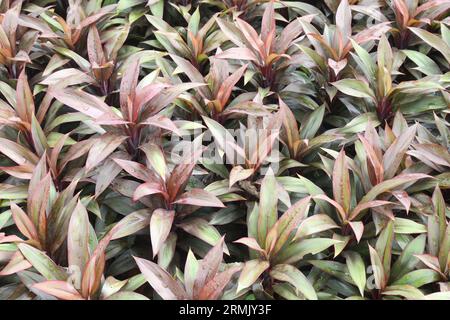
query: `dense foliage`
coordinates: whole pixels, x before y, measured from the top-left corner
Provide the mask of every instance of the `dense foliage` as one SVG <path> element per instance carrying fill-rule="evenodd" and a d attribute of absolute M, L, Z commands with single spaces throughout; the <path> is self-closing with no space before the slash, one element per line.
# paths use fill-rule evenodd
<path fill-rule="evenodd" d="M 450 105 L 450 0 L 330 0 L 312 1 L 210 0 L 188 1 L 136 0 L 0 0 L 0 299 L 450 299 L 450 124 L 446 120 Z"/>

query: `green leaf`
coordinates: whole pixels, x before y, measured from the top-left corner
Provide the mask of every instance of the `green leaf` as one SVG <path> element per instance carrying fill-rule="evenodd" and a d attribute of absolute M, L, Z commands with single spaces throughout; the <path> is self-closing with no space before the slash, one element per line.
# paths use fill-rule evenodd
<path fill-rule="evenodd" d="M 425 285 L 437 282 L 441 280 L 441 275 L 437 272 L 433 270 L 429 269 L 418 269 L 420 270 L 415 270 L 405 274 L 392 284 L 394 285 L 410 285 L 414 287 L 419 288 Z"/>
<path fill-rule="evenodd" d="M 144 228 L 148 226 L 150 222 L 150 216 L 151 212 L 150 209 L 142 209 L 137 211 L 136 211 L 129 214 L 119 221 L 111 230 L 112 236 L 111 240 L 113 240 L 129 236 Z"/>
<path fill-rule="evenodd" d="M 375 285 L 377 289 L 384 289 L 386 285 L 386 278 L 384 268 L 380 258 L 376 250 L 374 249 L 369 245 L 369 249 L 372 268 L 375 282 Z"/>
<path fill-rule="evenodd" d="M 328 215 L 324 214 L 316 214 L 310 217 L 301 222 L 301 223 L 295 236 L 294 240 L 306 237 L 317 233 L 335 228 L 340 228 Z"/>
<path fill-rule="evenodd" d="M 339 154 L 335 162 L 333 170 L 332 180 L 333 190 L 333 194 L 335 201 L 339 203 L 342 207 L 347 216 L 350 210 L 351 194 L 351 189 L 349 171 L 346 161 L 346 156 L 343 148 Z"/>
<path fill-rule="evenodd" d="M 310 239 L 304 239 L 293 242 L 286 247 L 279 255 L 275 257 L 275 261 L 278 263 L 292 264 L 302 259 L 305 255 L 310 254 L 316 254 L 330 247 L 337 243 L 339 243 L 342 241 L 326 238 L 314 238 Z"/>
<path fill-rule="evenodd" d="M 450 63 L 450 48 L 440 37 L 421 28 L 409 27 L 410 30 L 429 45 L 433 48 L 437 50 L 444 56 L 448 63 Z"/>
<path fill-rule="evenodd" d="M 85 208 L 79 200 L 71 216 L 68 229 L 67 238 L 67 244 L 68 260 L 69 266 L 77 266 L 81 272 L 83 270 L 89 258 L 89 233 L 90 227 L 88 214 Z"/>
<path fill-rule="evenodd" d="M 258 259 L 254 259 L 246 262 L 241 272 L 238 282 L 237 292 L 247 288 L 255 283 L 263 272 L 268 269 L 270 265 L 268 261 L 263 261 Z"/>
<path fill-rule="evenodd" d="M 200 239 L 213 246 L 217 244 L 221 240 L 221 235 L 216 228 L 209 224 L 206 220 L 199 218 L 191 218 L 193 219 L 186 220 L 177 225 L 186 232 Z M 224 246 L 224 252 L 229 254 L 228 250 L 226 246 Z"/>
<path fill-rule="evenodd" d="M 422 292 L 416 288 L 412 286 L 408 285 L 391 285 L 393 286 L 386 287 L 382 294 L 385 295 L 401 296 L 409 300 L 415 300 L 422 299 L 424 296 Z"/>
<path fill-rule="evenodd" d="M 32 264 L 34 268 L 48 280 L 66 280 L 67 276 L 61 268 L 57 265 L 43 252 L 25 243 L 21 243 L 17 245 L 19 249 L 26 259 Z"/>
<path fill-rule="evenodd" d="M 448 270 L 449 266 L 448 265 L 450 254 L 450 224 L 448 224 L 442 240 L 440 246 L 438 258 L 439 258 L 439 264 L 442 271 L 447 270 Z"/>
<path fill-rule="evenodd" d="M 144 152 L 148 161 L 152 167 L 159 175 L 164 181 L 166 178 L 167 167 L 163 151 L 160 147 L 155 144 L 150 143 L 152 144 L 147 144 L 141 147 L 141 148 Z"/>
<path fill-rule="evenodd" d="M 309 300 L 318 300 L 317 295 L 313 287 L 307 278 L 303 274 L 302 272 L 291 265 L 284 264 L 280 264 L 272 268 L 270 272 L 271 277 L 277 280 L 287 282 L 291 284 L 299 291 Z"/>
<path fill-rule="evenodd" d="M 127 291 L 120 291 L 106 298 L 105 300 L 148 300 L 150 299 L 141 294 L 135 292 Z"/>
<path fill-rule="evenodd" d="M 377 196 L 385 192 L 390 191 L 394 189 L 407 183 L 415 181 L 426 178 L 429 178 L 429 176 L 424 174 L 416 173 L 409 174 L 402 174 L 395 177 L 391 179 L 383 181 L 375 186 L 361 199 L 360 203 L 363 203 L 371 201 L 377 198 Z"/>
<path fill-rule="evenodd" d="M 353 279 L 350 277 L 348 268 L 347 268 L 346 264 L 340 263 L 341 262 L 322 260 L 311 260 L 308 262 L 312 264 L 312 265 L 326 273 L 346 282 L 353 284 Z"/>
<path fill-rule="evenodd" d="M 265 248 L 265 244 L 267 235 L 269 231 L 276 222 L 278 217 L 277 210 L 277 206 L 278 198 L 276 188 L 276 180 L 272 172 L 268 172 L 265 176 L 262 182 L 261 186 L 259 207 L 258 222 L 258 236 L 257 238 L 258 242 L 262 248 Z"/>
<path fill-rule="evenodd" d="M 153 258 L 157 255 L 161 247 L 166 240 L 169 235 L 175 215 L 175 211 L 171 210 L 157 209 L 151 214 L 150 225 L 150 233 L 152 246 Z"/>
<path fill-rule="evenodd" d="M 409 234 L 422 233 L 426 233 L 427 229 L 425 225 L 421 224 L 409 219 L 401 218 L 396 217 L 394 221 L 394 232 L 398 234 Z"/>
<path fill-rule="evenodd" d="M 403 50 L 401 51 L 418 66 L 415 69 L 423 73 L 428 76 L 434 75 L 441 74 L 441 71 L 437 64 L 430 58 L 426 55 L 420 52 L 411 50 Z"/>
<path fill-rule="evenodd" d="M 419 261 L 415 256 L 416 255 L 425 253 L 424 252 L 426 240 L 426 235 L 420 235 L 411 241 L 410 241 L 404 249 L 394 264 L 391 271 L 391 279 L 396 280 L 398 279 L 410 271 L 412 271 Z M 395 225 L 394 230 L 395 232 Z"/>
<path fill-rule="evenodd" d="M 150 261 L 135 257 L 134 258 L 140 270 L 143 274 L 146 279 L 157 293 L 165 300 L 180 300 L 187 299 L 187 295 L 185 291 L 179 283 L 168 273 L 156 264 Z"/>
<path fill-rule="evenodd" d="M 330 83 L 334 86 L 340 91 L 352 97 L 365 98 L 375 99 L 375 95 L 368 85 L 368 84 L 360 80 L 350 79 L 344 79 L 336 82 Z"/>
<path fill-rule="evenodd" d="M 361 256 L 356 252 L 352 251 L 348 251 L 343 254 L 346 258 L 346 264 L 350 274 L 354 282 L 357 286 L 362 296 L 364 296 L 364 290 L 366 283 L 366 270 L 364 262 Z"/>

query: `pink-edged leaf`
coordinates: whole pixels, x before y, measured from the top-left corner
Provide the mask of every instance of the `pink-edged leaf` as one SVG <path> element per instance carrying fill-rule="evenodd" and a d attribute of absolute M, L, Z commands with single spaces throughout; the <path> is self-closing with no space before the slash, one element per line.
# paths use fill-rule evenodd
<path fill-rule="evenodd" d="M 78 89 L 70 88 L 70 87 L 62 89 L 51 85 L 48 89 L 48 93 L 64 104 L 100 122 L 127 123 L 112 111 L 112 109 L 102 100 L 98 97 Z"/>
<path fill-rule="evenodd" d="M 237 292 L 238 292 L 249 287 L 255 283 L 264 271 L 266 271 L 270 266 L 270 262 L 261 260 L 255 259 L 245 262 L 245 264 L 238 280 L 238 285 Z"/>
<path fill-rule="evenodd" d="M 255 172 L 254 169 L 245 169 L 241 166 L 236 166 L 230 171 L 229 178 L 229 188 L 231 188 L 236 182 L 247 179 L 249 177 Z"/>
<path fill-rule="evenodd" d="M 8 263 L 0 272 L 0 276 L 4 276 L 14 274 L 32 267 L 32 264 L 27 260 L 24 257 L 20 251 L 16 251 Z"/>
<path fill-rule="evenodd" d="M 176 165 L 167 181 L 167 193 L 168 191 L 170 201 L 175 201 L 178 196 L 184 189 L 190 177 L 195 166 L 203 151 L 203 148 L 197 148 L 193 142 L 192 144 L 193 152 L 186 154 L 179 164 Z"/>
<path fill-rule="evenodd" d="M 86 209 L 79 200 L 70 219 L 67 236 L 67 250 L 68 260 L 69 266 L 77 266 L 80 271 L 83 270 L 86 264 L 89 259 L 89 237 L 90 227 L 88 214 Z"/>
<path fill-rule="evenodd" d="M 391 191 L 394 189 L 407 183 L 413 182 L 421 179 L 430 178 L 430 176 L 425 174 L 417 173 L 410 173 L 398 175 L 392 179 L 386 180 L 376 185 L 368 192 L 366 194 L 360 201 L 361 204 L 367 202 L 374 200 L 377 196 L 385 192 Z"/>
<path fill-rule="evenodd" d="M 29 86 L 27 78 L 25 71 L 22 71 L 18 78 L 16 92 L 16 109 L 17 113 L 22 121 L 29 123 L 31 123 L 31 117 L 33 113 L 34 115 L 35 109 L 33 95 Z"/>
<path fill-rule="evenodd" d="M 410 15 L 408 7 L 405 1 L 403 0 L 393 0 L 393 3 L 395 8 L 395 12 L 397 20 L 400 24 L 401 27 L 405 27 L 408 26 L 408 23 L 410 19 Z"/>
<path fill-rule="evenodd" d="M 112 238 L 114 234 L 114 228 L 110 232 L 103 237 L 99 242 L 86 265 L 82 274 L 81 283 L 81 295 L 85 298 L 90 299 L 98 290 L 100 286 L 103 274 L 105 263 L 105 251 Z M 116 224 L 115 228 L 117 228 Z"/>
<path fill-rule="evenodd" d="M 114 240 L 126 237 L 135 233 L 145 228 L 149 225 L 151 216 L 151 209 L 141 209 L 131 213 L 127 215 L 123 218 L 110 230 L 111 240 Z"/>
<path fill-rule="evenodd" d="M 64 281 L 52 280 L 54 281 L 46 281 L 34 284 L 32 287 L 43 292 L 54 296 L 59 299 L 64 300 L 84 300 L 77 290 L 68 282 Z"/>
<path fill-rule="evenodd" d="M 380 200 L 373 200 L 375 201 L 371 201 L 364 203 L 359 203 L 351 213 L 349 219 L 350 220 L 351 220 L 355 219 L 358 215 L 358 214 L 364 210 L 371 208 L 393 204 L 392 202 Z"/>
<path fill-rule="evenodd" d="M 346 162 L 346 156 L 343 148 L 339 154 L 335 162 L 333 170 L 332 182 L 333 188 L 333 194 L 334 198 L 342 207 L 345 213 L 347 214 L 349 213 L 351 198 L 351 191 L 350 178 L 348 166 Z"/>
<path fill-rule="evenodd" d="M 351 36 L 352 32 L 352 15 L 350 6 L 348 0 L 341 0 L 337 10 L 336 13 L 336 25 L 339 31 L 340 31 L 343 38 L 343 43 L 346 44 Z"/>
<path fill-rule="evenodd" d="M 221 295 L 223 290 L 227 285 L 230 281 L 233 275 L 237 272 L 243 268 L 240 266 L 233 266 L 222 272 L 217 274 L 214 278 L 207 282 L 203 288 L 201 288 L 198 298 L 200 300 L 215 300 L 219 299 Z"/>
<path fill-rule="evenodd" d="M 264 250 L 263 250 L 255 239 L 251 237 L 243 237 L 233 242 L 236 243 L 240 243 L 245 245 L 251 249 L 255 250 L 259 252 L 264 253 Z"/>
<path fill-rule="evenodd" d="M 9 175 L 20 179 L 28 180 L 31 178 L 33 170 L 31 167 L 27 166 L 16 166 L 6 167 L 0 166 L 0 170 L 3 171 Z"/>
<path fill-rule="evenodd" d="M 438 11 L 438 15 L 439 14 L 450 8 L 450 2 L 447 0 L 432 0 L 425 2 L 419 6 L 417 8 L 414 14 L 414 16 L 416 16 L 425 11 L 433 8 L 440 7 Z M 433 14 L 436 14 L 435 10 L 434 12 L 433 10 Z"/>
<path fill-rule="evenodd" d="M 399 202 L 403 205 L 405 209 L 407 214 L 408 214 L 411 204 L 411 200 L 409 196 L 406 192 L 401 190 L 396 190 L 398 191 L 393 191 L 392 193 Z"/>
<path fill-rule="evenodd" d="M 123 75 L 120 86 L 120 106 L 122 110 L 123 115 L 126 116 L 126 120 L 131 120 L 131 112 L 129 109 L 128 100 L 133 102 L 135 98 L 135 92 L 138 81 L 139 74 L 140 68 L 140 58 L 134 58 L 127 66 Z"/>
<path fill-rule="evenodd" d="M 263 16 L 261 27 L 261 40 L 267 45 L 268 40 L 270 34 L 275 32 L 276 25 L 275 22 L 275 12 L 274 8 L 273 1 L 270 1 L 265 10 Z"/>
<path fill-rule="evenodd" d="M 264 177 L 261 184 L 259 207 L 258 217 L 257 224 L 258 243 L 263 247 L 265 246 L 266 240 L 268 234 L 270 229 L 274 226 L 278 218 L 278 212 L 277 208 L 278 198 L 276 187 L 277 183 L 272 170 L 270 169 Z"/>
<path fill-rule="evenodd" d="M 12 216 L 17 227 L 21 233 L 31 240 L 35 240 L 39 241 L 38 238 L 38 234 L 36 229 L 33 223 L 22 209 L 15 204 L 16 203 L 11 202 L 11 208 Z"/>
<path fill-rule="evenodd" d="M 95 13 L 87 17 L 83 20 L 77 25 L 77 29 L 80 30 L 91 25 L 92 24 L 97 22 L 101 19 L 103 19 L 108 15 L 114 12 L 114 11 L 117 7 L 117 4 L 110 4 L 112 5 L 108 5 L 104 6 Z"/>
<path fill-rule="evenodd" d="M 38 163 L 39 159 L 35 154 L 28 149 L 17 143 L 10 140 L 4 138 L 0 138 L 0 152 L 12 160 L 19 165 L 32 168 Z"/>
<path fill-rule="evenodd" d="M 144 106 L 162 91 L 162 89 L 166 88 L 170 85 L 159 83 L 155 83 L 157 84 L 149 84 L 142 88 L 137 88 L 135 95 L 134 107 L 135 109 L 135 119 L 137 119 L 137 116 Z"/>
<path fill-rule="evenodd" d="M 364 224 L 360 221 L 350 221 L 349 224 L 353 231 L 355 235 L 357 242 L 359 243 L 364 231 Z"/>
<path fill-rule="evenodd" d="M 34 268 L 48 280 L 67 280 L 67 275 L 63 269 L 63 268 L 59 266 L 52 260 L 42 251 L 35 248 L 28 244 L 24 243 L 19 243 L 18 247 L 23 256 L 31 263 Z"/>
<path fill-rule="evenodd" d="M 244 60 L 258 62 L 258 58 L 257 57 L 250 49 L 246 48 L 230 48 L 216 55 L 215 58 L 222 59 L 229 59 Z"/>
<path fill-rule="evenodd" d="M 299 226 L 301 221 L 307 217 L 310 205 L 311 197 L 307 197 L 298 201 L 293 205 L 279 218 L 277 222 L 272 228 L 276 228 L 277 232 L 276 231 L 277 237 L 276 244 L 272 253 L 273 254 L 279 251 L 289 239 L 295 229 Z"/>
<path fill-rule="evenodd" d="M 209 192 L 199 188 L 195 188 L 188 191 L 184 193 L 180 196 L 173 203 L 179 204 L 199 206 L 208 207 L 225 207 L 225 205 L 215 196 Z"/>
<path fill-rule="evenodd" d="M 94 64 L 101 65 L 105 62 L 105 58 L 99 33 L 95 25 L 92 25 L 89 29 L 87 40 L 87 48 L 89 60 L 91 64 Z"/>
<path fill-rule="evenodd" d="M 300 224 L 293 240 L 294 241 L 298 239 L 307 237 L 313 234 L 340 227 L 327 215 L 325 214 L 315 214 L 303 220 Z"/>
<path fill-rule="evenodd" d="M 204 219 L 198 218 L 193 218 L 189 219 L 185 219 L 182 222 L 176 225 L 186 232 L 203 241 L 213 246 L 217 245 L 219 243 L 222 236 L 219 232 L 214 226 L 209 224 L 209 222 Z M 223 249 L 224 253 L 229 254 L 228 248 L 224 244 Z"/>
<path fill-rule="evenodd" d="M 152 214 L 150 221 L 150 234 L 152 246 L 153 257 L 155 257 L 158 253 L 164 243 L 169 235 L 174 219 L 175 215 L 175 211 L 171 210 L 160 209 L 156 209 Z"/>
<path fill-rule="evenodd" d="M 187 299 L 187 295 L 185 291 L 179 283 L 166 271 L 156 264 L 150 261 L 135 257 L 134 258 L 140 270 L 146 279 L 162 299 L 167 300 L 183 300 Z"/>
<path fill-rule="evenodd" d="M 157 181 L 155 178 L 156 176 L 152 171 L 143 165 L 139 163 L 132 161 L 120 159 L 114 158 L 116 159 L 113 159 L 118 165 L 130 175 L 143 181 Z"/>
<path fill-rule="evenodd" d="M 86 162 L 86 169 L 89 170 L 93 169 L 98 164 L 105 159 L 113 152 L 118 148 L 127 137 L 123 136 L 119 136 L 114 134 L 107 133 L 95 139 L 96 141 L 89 151 L 88 156 Z"/>
<path fill-rule="evenodd" d="M 382 162 L 381 156 L 377 145 L 376 147 L 372 144 L 362 135 L 358 134 L 358 136 L 363 145 L 366 155 L 369 160 L 368 167 L 369 175 L 371 175 L 371 181 L 373 184 L 377 184 L 383 181 L 384 177 L 384 168 Z M 366 131 L 367 136 L 370 131 Z"/>
<path fill-rule="evenodd" d="M 381 290 L 385 288 L 387 281 L 385 271 L 382 263 L 380 257 L 375 249 L 369 245 L 369 250 L 371 263 L 373 270 L 374 279 L 376 288 Z"/>
<path fill-rule="evenodd" d="M 171 131 L 178 135 L 178 136 L 182 136 L 180 131 L 173 121 L 167 117 L 162 115 L 156 115 L 146 119 L 146 120 L 141 123 L 146 124 L 148 124 L 154 126 Z"/>
<path fill-rule="evenodd" d="M 441 274 L 442 274 L 442 272 L 440 268 L 438 257 L 433 256 L 428 254 L 418 254 L 414 256 L 416 257 L 428 267 L 433 270 Z"/>
<path fill-rule="evenodd" d="M 205 285 L 215 277 L 218 272 L 221 263 L 223 258 L 224 242 L 224 237 L 222 237 L 209 251 L 201 261 L 198 268 L 197 275 L 194 282 L 193 291 L 193 295 L 194 299 L 197 298 L 200 292 Z"/>
<path fill-rule="evenodd" d="M 19 237 L 15 235 L 13 235 L 5 236 L 4 233 L 0 233 L 0 243 L 5 243 L 20 242 L 24 242 L 24 240 Z"/>
<path fill-rule="evenodd" d="M 234 86 L 239 80 L 242 76 L 247 68 L 247 64 L 241 67 L 225 80 L 220 86 L 219 90 L 217 94 L 216 99 L 219 100 L 222 107 L 223 110 L 223 108 L 226 104 L 229 98 L 231 93 Z"/>
<path fill-rule="evenodd" d="M 236 18 L 235 22 L 238 27 L 248 42 L 255 52 L 259 52 L 258 53 L 262 58 L 266 53 L 264 49 L 265 49 L 264 43 L 260 38 L 256 31 L 250 24 L 243 20 L 239 18 Z"/>
<path fill-rule="evenodd" d="M 391 28 L 390 24 L 392 23 L 390 22 L 384 22 L 372 26 L 367 28 L 360 32 L 356 34 L 353 38 L 356 43 L 361 44 L 365 43 L 372 40 L 378 40 L 382 35 L 387 33 Z M 350 42 L 347 46 L 347 48 L 351 47 L 351 46 Z"/>
<path fill-rule="evenodd" d="M 133 194 L 133 201 L 136 201 L 145 196 L 153 194 L 162 194 L 165 196 L 166 192 L 165 192 L 164 188 L 162 188 L 161 184 L 154 182 L 146 182 L 138 186 Z"/>
<path fill-rule="evenodd" d="M 335 201 L 331 199 L 328 196 L 321 194 L 317 195 L 316 195 L 312 198 L 317 199 L 318 199 L 326 201 L 332 205 L 337 209 L 340 216 L 343 221 L 345 221 L 347 217 L 346 213 L 340 204 Z"/>
<path fill-rule="evenodd" d="M 74 68 L 69 68 L 60 70 L 54 72 L 42 81 L 40 83 L 47 86 L 64 87 L 86 83 L 94 83 L 95 81 L 91 76 L 84 72 L 78 69 Z"/>

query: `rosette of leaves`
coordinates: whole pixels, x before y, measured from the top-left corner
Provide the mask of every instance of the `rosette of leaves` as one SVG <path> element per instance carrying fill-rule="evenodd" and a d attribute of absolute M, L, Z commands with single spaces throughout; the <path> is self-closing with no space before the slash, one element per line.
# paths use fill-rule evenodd
<path fill-rule="evenodd" d="M 241 273 L 238 283 L 238 294 L 242 290 L 248 291 L 251 287 L 255 294 L 271 296 L 277 294 L 284 298 L 291 297 L 297 297 L 297 299 L 317 299 L 317 293 L 303 272 L 297 267 L 305 257 L 311 254 L 315 255 L 342 241 L 319 236 L 329 230 L 338 227 L 326 214 L 315 214 L 308 217 L 311 197 L 304 198 L 291 205 L 289 197 L 284 189 L 277 186 L 277 182 L 274 176 L 269 173 L 263 179 L 259 196 L 259 202 L 250 209 L 247 217 L 248 229 L 248 237 L 242 238 L 236 241 L 250 247 L 250 260 L 246 261 Z M 288 209 L 278 218 L 278 198 Z"/>
<path fill-rule="evenodd" d="M 276 156 L 272 157 L 274 154 L 279 155 L 278 150 L 273 149 L 274 143 L 279 137 L 283 116 L 283 109 L 264 117 L 256 118 L 247 120 L 248 128 L 241 124 L 234 137 L 225 127 L 217 122 L 207 117 L 202 117 L 205 123 L 214 139 L 212 146 L 218 147 L 219 152 L 224 154 L 216 154 L 219 158 L 217 162 L 210 165 L 208 159 L 204 159 L 202 164 L 218 173 L 224 180 L 212 184 L 207 188 L 213 188 L 213 185 L 222 185 L 222 182 L 231 189 L 236 183 L 249 195 L 255 195 L 254 183 L 261 168 L 266 165 L 270 166 L 271 161 L 279 161 Z M 216 195 L 223 195 L 229 193 L 226 187 L 216 189 Z M 253 130 L 256 128 L 260 130 Z"/>
<path fill-rule="evenodd" d="M 180 29 L 176 29 L 159 17 L 151 15 L 146 15 L 147 20 L 158 30 L 153 33 L 159 45 L 152 40 L 144 42 L 158 48 L 162 46 L 168 53 L 181 57 L 187 60 L 196 68 L 200 71 L 204 69 L 205 62 L 208 60 L 208 54 L 218 48 L 226 39 L 224 35 L 218 30 L 216 25 L 215 16 L 209 18 L 205 24 L 200 27 L 201 18 L 199 8 L 197 8 L 192 15 L 187 13 L 185 17 L 187 24 L 187 28 Z"/>
<path fill-rule="evenodd" d="M 337 209 L 339 222 L 343 228 L 341 234 L 334 237 L 344 240 L 344 245 L 334 247 L 336 256 L 355 239 L 358 243 L 365 234 L 365 217 L 370 209 L 372 213 L 372 220 L 377 233 L 381 230 L 386 220 L 395 220 L 396 215 L 394 212 L 409 211 L 414 200 L 402 187 L 409 186 L 422 179 L 428 178 L 429 170 L 425 169 L 420 173 L 420 165 L 414 170 L 415 165 L 409 161 L 408 151 L 411 147 L 416 131 L 416 126 L 399 129 L 399 125 L 402 121 L 398 116 L 394 130 L 398 135 L 392 134 L 392 140 L 382 140 L 373 127 L 369 127 L 364 136 L 359 135 L 359 140 L 355 144 L 357 156 L 354 160 L 347 157 L 343 149 L 340 153 L 333 151 L 326 151 L 336 158 L 334 165 L 327 157 L 322 157 L 325 167 L 332 180 L 333 200 L 326 196 L 322 190 L 304 178 L 307 188 L 316 201 L 328 212 L 330 211 L 321 200 L 326 201 Z M 350 175 L 350 170 L 353 174 L 353 182 Z M 369 235 L 371 230 L 367 230 Z"/>
<path fill-rule="evenodd" d="M 176 229 L 181 229 L 211 245 L 215 245 L 220 238 L 219 232 L 203 218 L 192 216 L 197 209 L 204 207 L 224 207 L 223 203 L 214 195 L 206 190 L 199 188 L 187 188 L 191 176 L 202 149 L 194 151 L 184 156 L 179 163 L 173 166 L 171 171 L 160 147 L 154 144 L 148 144 L 142 147 L 147 159 L 146 165 L 127 160 L 117 159 L 113 160 L 131 176 L 143 182 L 139 183 L 125 179 L 121 188 L 128 195 L 128 187 L 133 189 L 132 195 L 133 201 L 140 201 L 153 210 L 150 222 L 150 233 L 153 256 L 159 255 L 160 261 L 163 265 L 169 264 L 173 256 L 177 237 Z M 162 249 L 164 254 L 159 254 Z"/>
<path fill-rule="evenodd" d="M 158 295 L 165 300 L 218 300 L 223 299 L 225 294 L 236 287 L 232 282 L 233 277 L 242 267 L 238 264 L 233 264 L 225 265 L 222 263 L 224 247 L 224 240 L 223 236 L 220 240 L 200 261 L 196 259 L 193 253 L 189 250 L 184 268 L 184 274 L 179 269 L 174 277 L 158 265 L 150 261 L 135 257 L 138 266 L 145 278 L 150 284 Z"/>
<path fill-rule="evenodd" d="M 90 168 L 104 159 L 126 140 L 126 150 L 132 158 L 136 156 L 143 137 L 142 132 L 148 125 L 179 133 L 177 126 L 167 117 L 160 112 L 182 92 L 197 84 L 188 84 L 172 85 L 165 83 L 152 83 L 152 78 L 144 78 L 138 84 L 140 67 L 139 56 L 130 61 L 122 78 L 120 89 L 120 109 L 113 109 L 99 98 L 82 90 L 71 87 L 62 88 L 57 85 L 48 87 L 49 93 L 64 104 L 88 116 L 98 125 L 108 126 L 111 130 L 97 141 L 102 144 L 104 152 L 100 153 Z M 104 132 L 103 129 L 96 132 Z"/>
<path fill-rule="evenodd" d="M 17 78 L 27 64 L 32 63 L 30 59 L 29 55 L 35 42 L 40 35 L 38 31 L 25 29 L 25 30 L 19 28 L 19 18 L 22 6 L 22 1 L 17 2 L 3 14 L 0 20 L 0 65 L 6 69 L 8 77 L 12 79 Z"/>
<path fill-rule="evenodd" d="M 419 1 L 413 2 L 402 0 L 395 0 L 391 2 L 390 7 L 395 16 L 395 23 L 396 27 L 392 30 L 397 48 L 401 49 L 405 49 L 409 46 L 411 39 L 411 35 L 410 27 L 419 28 L 424 28 L 441 17 L 443 17 L 450 8 L 450 1 L 446 0 L 441 0 L 425 2 L 420 3 Z"/>
<path fill-rule="evenodd" d="M 64 300 L 90 300 L 94 299 L 109 300 L 147 300 L 146 296 L 133 292 L 143 284 L 139 276 L 129 278 L 125 280 L 119 280 L 111 276 L 105 278 L 105 263 L 108 258 L 106 254 L 107 247 L 111 241 L 128 236 L 148 225 L 150 214 L 145 210 L 138 211 L 128 215 L 116 224 L 99 239 L 89 221 L 88 213 L 82 203 L 75 199 L 66 227 L 67 255 L 67 268 L 56 262 L 41 249 L 22 241 L 17 241 L 17 251 L 12 257 L 10 263 L 1 271 L 1 275 L 16 273 L 22 278 L 24 283 L 35 296 L 45 300 L 54 297 Z M 32 224 L 28 223 L 24 219 L 19 222 L 20 229 L 26 233 L 33 233 Z M 13 210 L 17 212 L 16 214 L 24 218 L 24 214 L 19 214 L 19 209 L 16 205 Z"/>
<path fill-rule="evenodd" d="M 237 17 L 231 22 L 224 19 L 217 18 L 217 22 L 222 31 L 227 37 L 236 47 L 228 48 L 215 56 L 217 58 L 249 61 L 252 67 L 247 70 L 247 79 L 255 84 L 256 87 L 268 88 L 277 91 L 281 89 L 280 77 L 289 70 L 290 62 L 294 59 L 291 49 L 303 30 L 301 27 L 299 20 L 311 21 L 312 17 L 310 15 L 294 20 L 287 25 L 281 32 L 277 32 L 275 11 L 273 2 L 272 1 L 267 5 L 262 18 L 260 34 L 247 22 Z"/>
<path fill-rule="evenodd" d="M 40 32 L 42 38 L 47 38 L 57 47 L 69 49 L 79 53 L 84 49 L 85 41 L 89 27 L 101 22 L 115 13 L 116 5 L 110 5 L 102 7 L 97 3 L 89 4 L 86 2 L 70 1 L 68 8 L 66 18 L 64 18 L 55 13 L 53 9 L 49 9 L 38 7 L 34 8 L 40 18 L 35 17 L 35 15 L 21 15 L 20 24 Z"/>
<path fill-rule="evenodd" d="M 378 39 L 390 29 L 389 22 L 382 22 L 371 26 L 353 34 L 352 23 L 353 16 L 351 7 L 347 0 L 344 0 L 340 2 L 335 15 L 335 26 L 331 25 L 325 25 L 322 33 L 313 26 L 309 21 L 299 20 L 306 36 L 313 48 L 303 45 L 298 45 L 304 54 L 314 65 L 313 73 L 318 84 L 321 88 L 325 89 L 327 97 L 324 102 L 331 104 L 337 91 L 329 84 L 344 77 L 350 68 L 349 56 L 354 48 L 355 44 L 360 45 L 367 44 L 373 47 L 373 41 Z"/>
<path fill-rule="evenodd" d="M 403 81 L 396 83 L 395 78 L 398 73 L 403 60 L 398 51 L 393 51 L 386 37 L 382 36 L 377 49 L 377 60 L 375 62 L 367 51 L 355 43 L 354 46 L 356 53 L 354 57 L 362 74 L 356 74 L 354 79 L 344 79 L 331 83 L 340 91 L 351 97 L 362 99 L 366 104 L 365 111 L 376 111 L 379 121 L 390 121 L 397 110 L 409 110 L 415 113 L 420 112 L 424 105 L 432 103 L 442 108 L 446 107 L 445 96 L 440 92 L 446 90 L 439 82 L 439 76 L 432 76 L 410 81 Z M 347 97 L 341 97 L 341 99 L 347 99 Z"/>

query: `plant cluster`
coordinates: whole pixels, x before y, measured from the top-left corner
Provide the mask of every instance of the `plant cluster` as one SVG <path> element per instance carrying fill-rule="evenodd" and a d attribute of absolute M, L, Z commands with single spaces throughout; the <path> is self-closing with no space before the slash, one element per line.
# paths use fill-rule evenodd
<path fill-rule="evenodd" d="M 160 0 L 0 0 L 0 299 L 129 300 L 142 299 L 286 299 L 290 300 L 345 299 L 450 299 L 450 123 L 446 120 L 450 105 L 450 0 L 335 0 L 313 1 L 237 0 L 164 1 Z"/>

